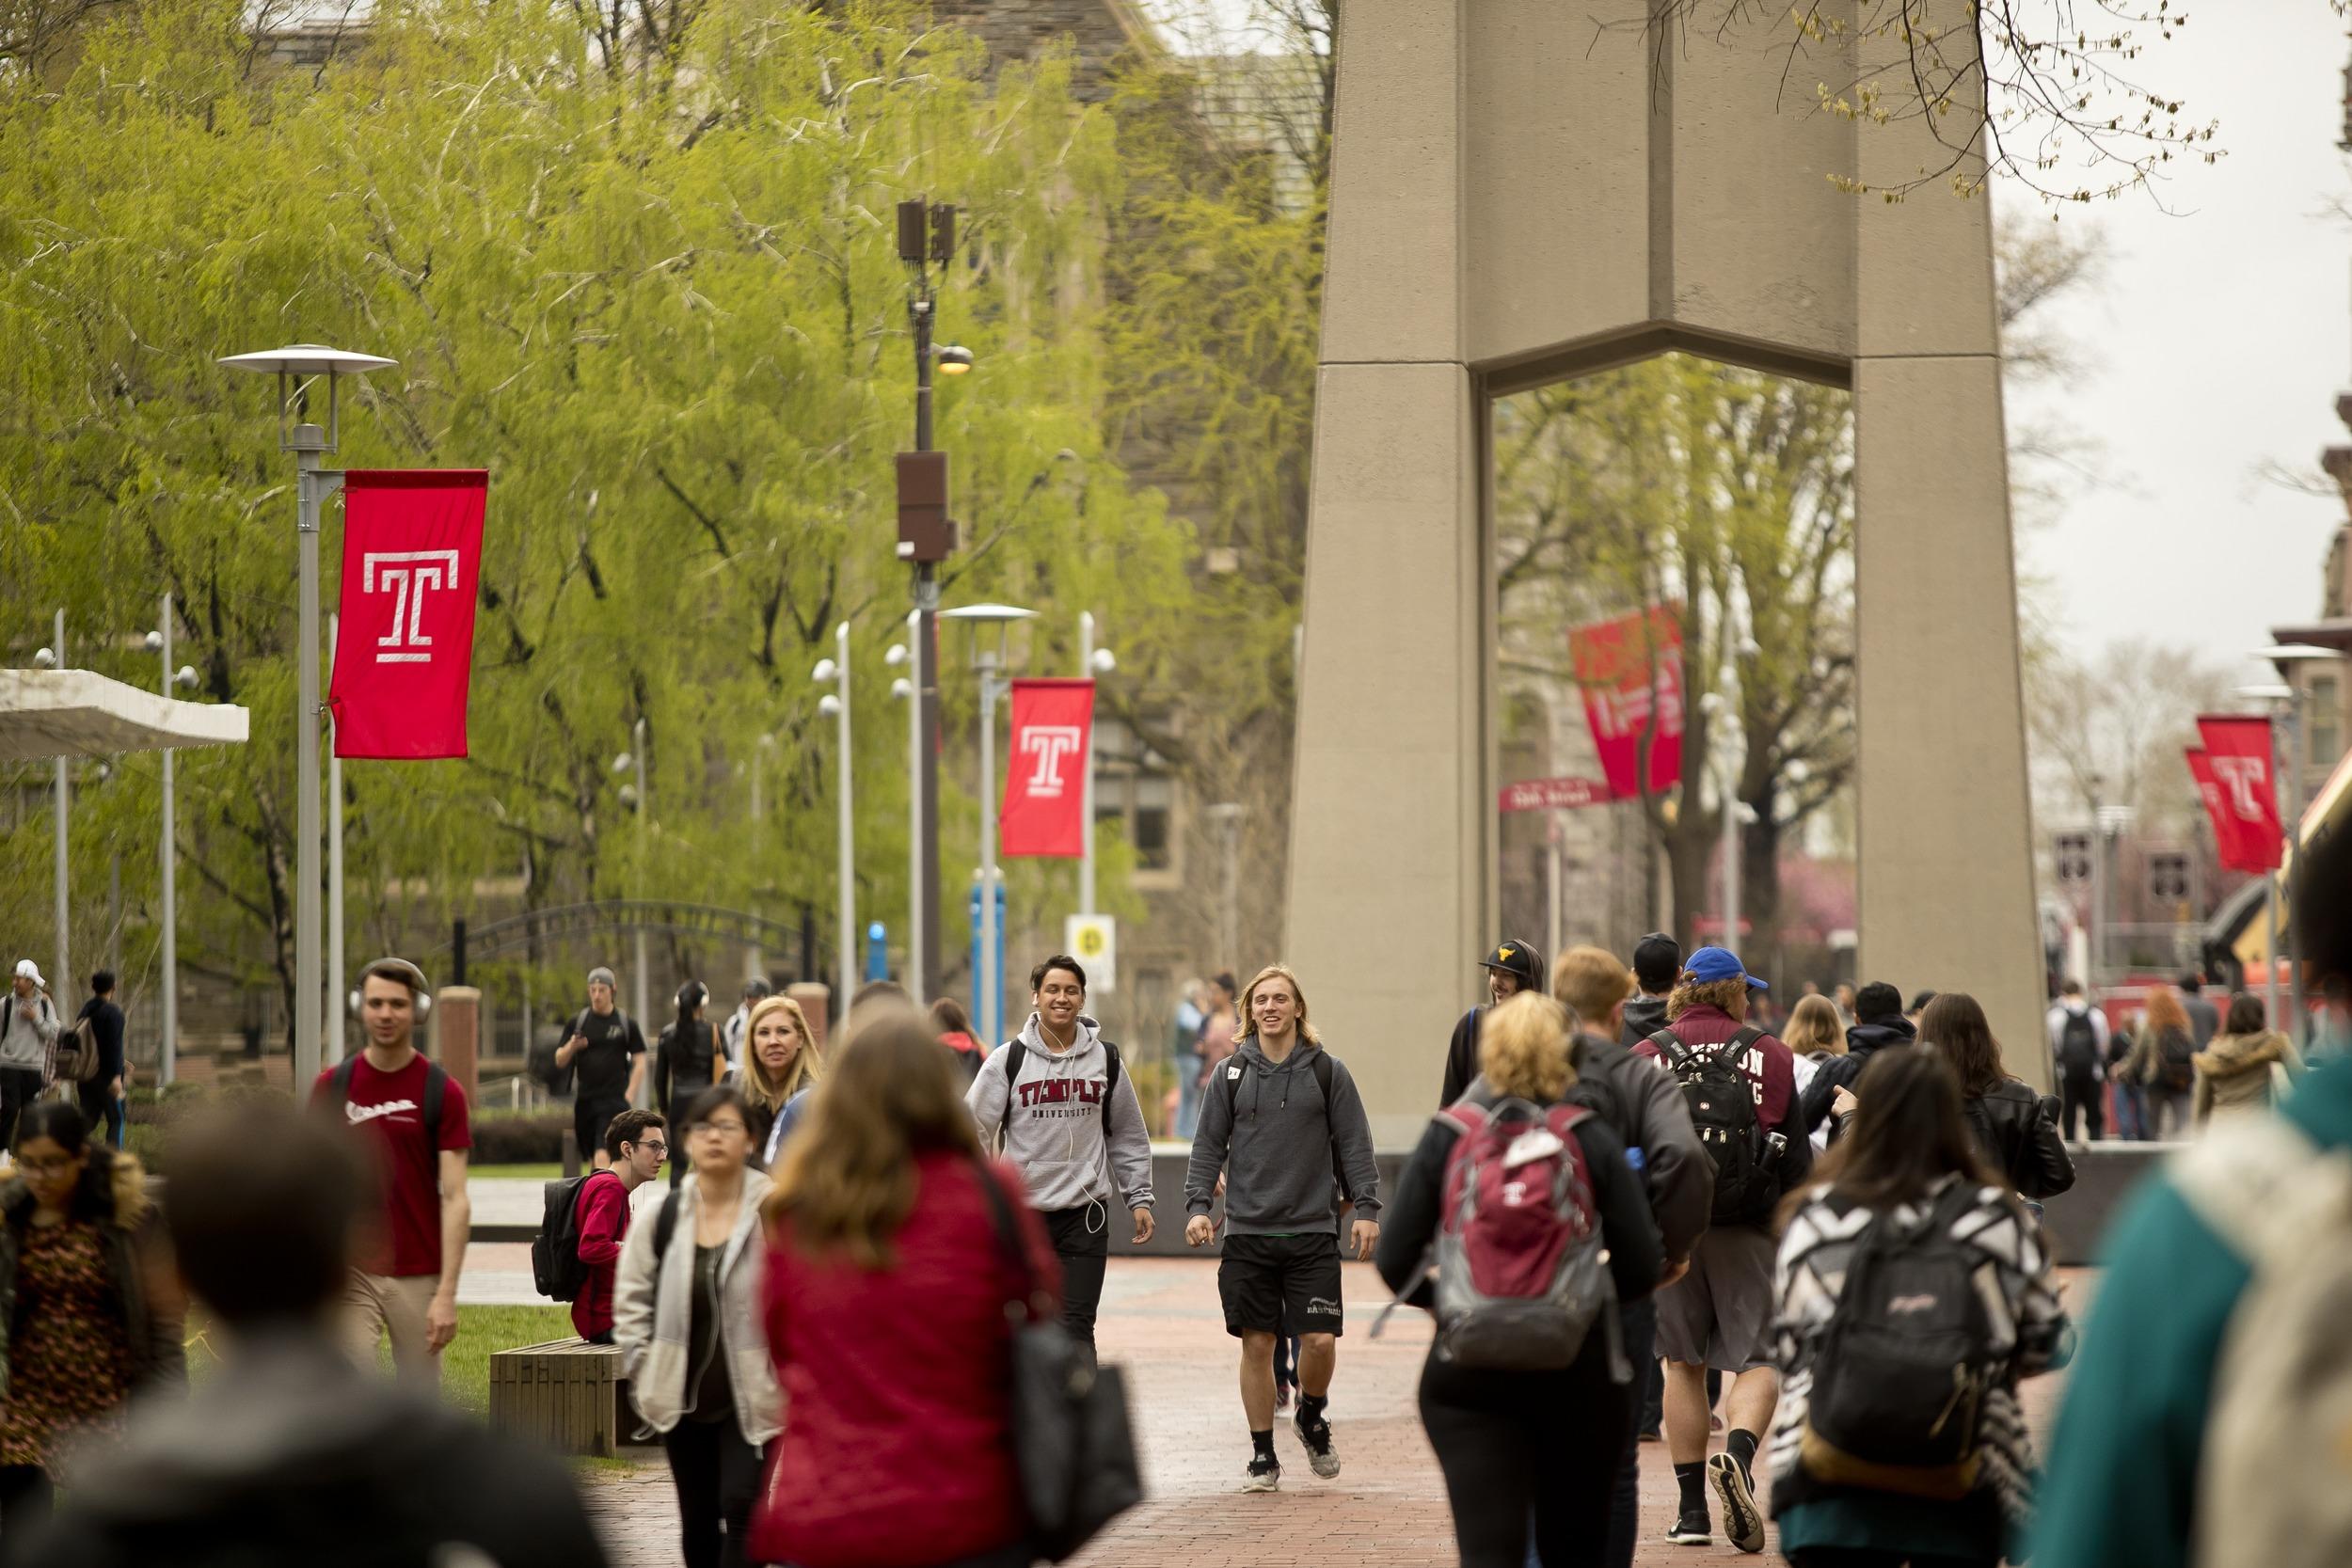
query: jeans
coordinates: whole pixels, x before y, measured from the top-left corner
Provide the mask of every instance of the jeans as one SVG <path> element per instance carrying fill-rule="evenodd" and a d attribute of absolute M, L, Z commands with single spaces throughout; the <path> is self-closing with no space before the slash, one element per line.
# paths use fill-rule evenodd
<path fill-rule="evenodd" d="M 1174 1063 L 1179 1090 L 1176 1133 L 1180 1138 L 1190 1139 L 1197 1134 L 1201 1093 L 1200 1081 L 1203 1059 L 1196 1053 L 1187 1052 L 1176 1055 Z"/>
<path fill-rule="evenodd" d="M 2121 1140 L 2144 1141 L 2150 1136 L 2146 1094 L 2143 1086 L 2136 1084 L 2116 1083 L 2112 1085 L 2117 1135 Z"/>
<path fill-rule="evenodd" d="M 1094 1361 L 1094 1332 L 1106 1269 L 1110 1211 L 1105 1202 L 1091 1202 L 1073 1209 L 1042 1212 L 1041 1216 L 1061 1267 L 1063 1290 L 1062 1326 L 1084 1346 L 1089 1365 Z"/>
<path fill-rule="evenodd" d="M 744 1539 L 761 1479 L 761 1451 L 746 1442 L 733 1414 L 712 1422 L 682 1418 L 662 1438 L 678 1496 L 683 1554 L 686 1568 L 745 1568 Z"/>
<path fill-rule="evenodd" d="M 106 1147 L 119 1149 L 123 1146 L 124 1103 L 111 1092 L 111 1079 L 102 1079 L 77 1085 L 77 1099 L 86 1124 L 93 1130 L 104 1126 Z"/>
<path fill-rule="evenodd" d="M 2061 1105 L 2060 1125 L 2062 1136 L 2072 1141 L 2075 1136 L 2078 1119 L 2087 1126 L 2089 1141 L 2101 1141 L 2104 1131 L 2104 1115 L 2100 1084 L 2094 1079 L 2066 1078 L 2060 1084 Z"/>
<path fill-rule="evenodd" d="M 18 1124 L 23 1113 L 34 1103 L 43 1087 L 43 1079 L 40 1069 L 0 1066 L 0 1149 L 14 1150 Z"/>

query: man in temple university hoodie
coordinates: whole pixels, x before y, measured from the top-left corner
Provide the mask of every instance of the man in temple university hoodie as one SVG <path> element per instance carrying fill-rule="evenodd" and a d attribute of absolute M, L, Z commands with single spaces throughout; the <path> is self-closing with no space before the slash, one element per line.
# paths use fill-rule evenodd
<path fill-rule="evenodd" d="M 1293 1425 L 1317 1477 L 1334 1478 L 1341 1468 L 1326 1410 L 1343 1318 L 1338 1229 L 1342 1206 L 1353 1205 L 1350 1243 L 1357 1259 L 1369 1259 L 1379 1234 L 1377 1175 L 1366 1110 L 1346 1068 L 1326 1052 L 1308 1019 L 1306 1000 L 1294 972 L 1276 964 L 1260 972 L 1241 996 L 1244 1035 L 1206 1086 L 1186 1177 L 1187 1243 L 1200 1247 L 1215 1238 L 1211 1214 L 1220 1170 L 1225 1175 L 1226 1243 L 1217 1278 L 1229 1333 L 1243 1340 L 1241 1387 L 1253 1449 L 1241 1490 L 1260 1493 L 1279 1489 L 1280 1469 L 1273 1445 L 1275 1338 L 1280 1333 L 1297 1333 L 1299 1401 Z"/>
<path fill-rule="evenodd" d="M 1032 1012 L 1018 1037 L 988 1056 L 967 1092 L 967 1102 L 984 1144 L 1001 1141 L 1004 1157 L 1022 1172 L 1031 1205 L 1041 1213 L 1063 1271 L 1064 1326 L 1093 1354 L 1095 1319 L 1105 1276 L 1112 1194 L 1132 1215 L 1134 1245 L 1148 1243 L 1153 1232 L 1152 1152 L 1137 1097 L 1116 1046 L 1103 1038 L 1096 1022 L 1083 1013 L 1088 980 L 1077 958 L 1056 954 L 1032 970 Z"/>

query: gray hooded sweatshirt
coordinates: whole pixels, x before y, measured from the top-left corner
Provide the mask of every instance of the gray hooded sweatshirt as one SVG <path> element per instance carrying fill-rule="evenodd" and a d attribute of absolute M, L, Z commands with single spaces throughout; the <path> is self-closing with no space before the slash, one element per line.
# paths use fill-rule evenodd
<path fill-rule="evenodd" d="M 0 994 L 0 1066 L 24 1070 L 49 1071 L 52 1051 L 62 1026 L 47 992 L 37 990 L 30 998 L 19 998 L 11 989 Z M 30 1008 L 30 1019 L 22 1015 L 21 1008 Z"/>
<path fill-rule="evenodd" d="M 1254 1035 L 1244 1039 L 1235 1054 L 1216 1068 L 1201 1098 L 1200 1121 L 1187 1170 L 1184 1195 L 1189 1214 L 1209 1214 L 1220 1168 L 1227 1172 L 1226 1233 L 1271 1235 L 1337 1233 L 1342 1199 L 1334 1167 L 1343 1172 L 1359 1218 L 1377 1222 L 1378 1177 L 1366 1112 L 1349 1071 L 1336 1056 L 1330 1056 L 1331 1102 L 1327 1106 L 1311 1063 L 1327 1054 L 1318 1043 L 1301 1039 L 1279 1065 L 1268 1061 Z"/>
<path fill-rule="evenodd" d="M 1057 1054 L 1045 1041 L 1039 1016 L 1033 1011 L 1018 1036 L 1026 1051 L 1017 1085 L 1006 1085 L 1009 1050 L 1001 1046 L 988 1056 L 967 1092 L 967 1104 L 985 1144 L 1003 1136 L 1005 1157 L 1022 1172 L 1031 1205 L 1041 1212 L 1059 1212 L 1108 1200 L 1115 1188 L 1125 1209 L 1151 1207 L 1154 1200 L 1151 1147 L 1129 1064 L 1122 1060 L 1118 1085 L 1104 1105 L 1108 1063 L 1097 1022 L 1080 1014 L 1072 1049 Z"/>

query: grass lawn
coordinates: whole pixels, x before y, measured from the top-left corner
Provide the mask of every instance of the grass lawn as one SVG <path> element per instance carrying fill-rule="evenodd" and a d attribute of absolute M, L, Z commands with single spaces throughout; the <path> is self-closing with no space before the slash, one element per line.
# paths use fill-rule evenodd
<path fill-rule="evenodd" d="M 469 1164 L 469 1175 L 493 1178 L 548 1180 L 561 1178 L 564 1174 L 560 1162 L 491 1164 Z"/>

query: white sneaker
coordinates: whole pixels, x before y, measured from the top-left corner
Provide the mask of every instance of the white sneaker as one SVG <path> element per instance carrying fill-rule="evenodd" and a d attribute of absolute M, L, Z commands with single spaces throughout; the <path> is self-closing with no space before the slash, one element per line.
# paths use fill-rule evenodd
<path fill-rule="evenodd" d="M 1279 1489 L 1280 1468 L 1279 1462 L 1265 1456 L 1254 1455 L 1245 1474 L 1241 1490 L 1246 1493 L 1274 1492 Z"/>

